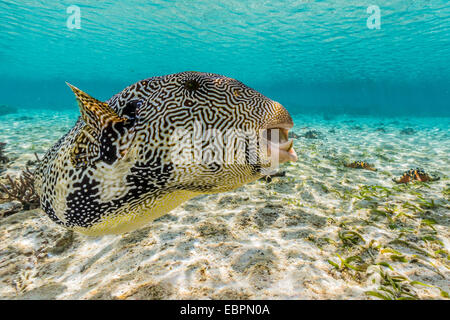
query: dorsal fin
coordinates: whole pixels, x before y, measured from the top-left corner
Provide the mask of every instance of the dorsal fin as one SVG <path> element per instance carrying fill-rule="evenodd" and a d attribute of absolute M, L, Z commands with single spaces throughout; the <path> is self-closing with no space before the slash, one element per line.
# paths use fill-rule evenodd
<path fill-rule="evenodd" d="M 84 121 L 73 143 L 73 147 L 71 153 L 71 160 L 74 166 L 78 167 L 90 165 L 98 161 L 103 161 L 106 163 L 111 164 L 120 159 L 126 154 L 130 145 L 134 138 L 135 134 L 134 126 L 136 116 L 127 118 L 119 116 L 109 105 L 94 98 L 66 82 L 75 94 L 80 110 L 81 116 Z"/>
<path fill-rule="evenodd" d="M 101 129 L 106 127 L 112 122 L 123 122 L 128 120 L 117 115 L 117 113 L 106 103 L 100 101 L 94 98 L 82 91 L 76 87 L 66 82 L 66 83 L 71 89 L 74 93 L 79 106 L 82 118 L 86 124 L 94 129 Z"/>

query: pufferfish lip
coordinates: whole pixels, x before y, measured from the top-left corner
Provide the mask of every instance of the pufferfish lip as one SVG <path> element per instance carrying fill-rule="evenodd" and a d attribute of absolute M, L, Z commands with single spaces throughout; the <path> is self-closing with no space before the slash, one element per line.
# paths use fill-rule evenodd
<path fill-rule="evenodd" d="M 267 153 L 269 157 L 274 152 L 278 152 L 279 160 L 280 163 L 289 162 L 295 162 L 299 159 L 293 147 L 293 139 L 289 140 L 288 137 L 289 130 L 293 127 L 293 123 L 287 123 L 285 124 L 279 124 L 268 126 L 263 130 L 263 135 L 262 142 L 267 144 Z M 278 141 L 274 141 L 278 134 Z M 273 134 L 276 129 L 277 134 Z"/>

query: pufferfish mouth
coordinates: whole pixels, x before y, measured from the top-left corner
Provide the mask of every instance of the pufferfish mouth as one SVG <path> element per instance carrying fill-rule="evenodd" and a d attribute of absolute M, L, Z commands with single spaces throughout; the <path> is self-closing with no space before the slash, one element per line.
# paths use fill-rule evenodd
<path fill-rule="evenodd" d="M 271 125 L 265 128 L 262 133 L 262 142 L 267 145 L 267 155 L 270 157 L 274 152 L 278 152 L 279 159 L 279 163 L 294 162 L 298 160 L 297 154 L 293 148 L 293 139 L 289 140 L 288 135 L 289 131 L 293 126 L 292 122 L 285 124 L 281 124 Z"/>

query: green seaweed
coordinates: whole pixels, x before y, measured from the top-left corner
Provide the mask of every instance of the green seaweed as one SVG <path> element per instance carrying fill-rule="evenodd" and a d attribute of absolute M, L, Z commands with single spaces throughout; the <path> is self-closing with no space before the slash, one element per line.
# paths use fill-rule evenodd
<path fill-rule="evenodd" d="M 359 195 L 362 197 L 386 198 L 393 194 L 392 189 L 383 186 L 375 185 L 369 186 L 365 185 L 361 187 L 360 188 Z"/>
<path fill-rule="evenodd" d="M 445 298 L 448 299 L 450 299 L 449 293 L 448 293 L 440 288 L 439 287 L 440 293 L 440 295 Z"/>
<path fill-rule="evenodd" d="M 391 214 L 385 211 L 376 209 L 371 209 L 370 213 L 376 214 L 381 216 L 387 218 L 390 223 L 393 223 L 393 219 Z"/>
<path fill-rule="evenodd" d="M 375 264 L 378 265 L 386 267 L 393 271 L 394 270 L 393 268 L 389 263 L 385 262 L 381 261 L 383 262 L 379 262 Z"/>
<path fill-rule="evenodd" d="M 424 210 L 413 204 L 407 201 L 405 201 L 402 205 L 403 208 L 410 209 L 414 211 L 414 213 L 421 212 L 419 213 L 424 212 Z"/>
<path fill-rule="evenodd" d="M 429 219 L 423 219 L 421 220 L 421 224 L 420 226 L 424 225 L 429 227 L 434 231 L 436 231 L 436 228 L 434 226 L 436 223 L 437 222 L 433 219 L 427 218 Z"/>
<path fill-rule="evenodd" d="M 441 255 L 448 260 L 450 260 L 450 257 L 447 251 L 448 250 L 443 249 L 439 249 L 434 252 L 435 256 L 439 257 L 439 255 Z"/>
<path fill-rule="evenodd" d="M 363 241 L 361 242 L 365 243 L 365 239 L 357 232 L 350 230 L 343 230 L 338 233 L 339 238 L 340 238 L 344 245 L 353 245 L 358 243 L 358 241 Z"/>
<path fill-rule="evenodd" d="M 391 255 L 390 258 L 392 261 L 397 262 L 406 262 L 404 263 L 408 262 L 408 261 L 404 255 Z"/>
<path fill-rule="evenodd" d="M 421 239 L 426 242 L 434 242 L 440 244 L 442 246 L 444 246 L 444 243 L 440 240 L 435 237 L 436 236 L 430 235 L 424 235 L 426 236 L 422 236 Z"/>
<path fill-rule="evenodd" d="M 419 206 L 426 209 L 434 209 L 438 207 L 438 206 L 433 199 L 428 200 L 419 195 L 420 196 L 417 196 L 419 200 Z"/>
<path fill-rule="evenodd" d="M 448 187 L 442 190 L 442 192 L 443 196 L 447 198 L 447 200 L 450 200 L 450 187 Z"/>
<path fill-rule="evenodd" d="M 342 271 L 343 270 L 347 268 L 356 271 L 366 271 L 367 267 L 368 267 L 367 264 L 357 265 L 352 264 L 350 263 L 356 261 L 360 262 L 364 262 L 364 261 L 361 257 L 357 255 L 349 257 L 345 259 L 341 257 L 337 252 L 336 255 L 338 257 L 340 261 L 340 265 L 328 259 L 328 263 L 329 263 L 338 270 Z"/>
<path fill-rule="evenodd" d="M 414 291 L 412 286 L 407 278 L 403 276 L 399 275 L 392 275 L 387 272 L 385 272 L 380 268 L 379 272 L 381 279 L 380 287 L 375 291 L 371 290 L 365 292 L 366 295 L 376 297 L 380 299 L 387 300 L 415 300 L 419 299 L 418 295 Z"/>
<path fill-rule="evenodd" d="M 413 285 L 418 285 L 432 288 L 436 288 L 440 290 L 440 294 L 443 298 L 450 299 L 449 294 L 445 291 L 439 287 L 432 285 L 423 283 L 419 281 L 411 281 L 410 284 Z"/>
<path fill-rule="evenodd" d="M 411 249 L 415 250 L 421 254 L 425 256 L 427 256 L 431 257 L 432 255 L 427 252 L 428 251 L 422 249 L 415 245 L 407 241 L 398 238 L 390 242 L 392 244 L 397 244 L 405 246 Z"/>

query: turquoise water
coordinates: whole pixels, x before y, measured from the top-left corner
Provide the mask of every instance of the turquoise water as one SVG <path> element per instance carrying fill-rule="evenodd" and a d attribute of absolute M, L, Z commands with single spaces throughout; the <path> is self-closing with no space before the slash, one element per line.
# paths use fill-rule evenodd
<path fill-rule="evenodd" d="M 348 1 L 316 1 L 308 0 L 286 1 L 237 0 L 217 1 L 85 1 L 0 1 L 0 105 L 20 109 L 76 109 L 72 94 L 64 82 L 69 81 L 97 98 L 106 100 L 130 84 L 144 78 L 190 70 L 218 73 L 237 79 L 285 105 L 291 113 L 342 113 L 372 115 L 450 116 L 450 3 L 445 0 Z M 80 29 L 67 27 L 67 20 L 72 15 L 65 10 L 73 4 L 80 8 Z M 367 27 L 372 24 L 366 9 L 371 5 L 378 5 L 380 10 L 380 29 Z"/>
<path fill-rule="evenodd" d="M 102 1 L 0 0 L 0 299 L 373 299 L 392 292 L 392 298 L 444 299 L 450 291 L 449 253 L 450 249 L 450 4 L 449 0 L 341 1 L 192 0 Z M 177 166 L 177 157 L 165 162 L 167 145 L 156 143 L 171 119 L 183 119 L 173 113 L 163 121 L 137 121 L 136 129 L 151 123 L 148 130 L 141 129 L 134 145 L 111 166 L 109 153 L 102 147 L 98 163 L 95 133 L 107 151 L 114 145 L 111 128 L 120 130 L 120 148 L 135 131 L 127 125 L 136 120 L 136 103 L 123 123 L 109 113 L 101 115 L 97 124 L 85 110 L 84 119 L 91 125 L 75 129 L 66 141 L 76 138 L 74 145 L 50 148 L 75 125 L 81 113 L 65 80 L 103 101 L 141 79 L 189 70 L 217 73 L 237 79 L 286 106 L 295 125 L 279 142 L 280 151 L 295 151 L 299 160 L 282 164 L 277 176 L 265 177 L 227 192 L 197 196 L 132 232 L 93 238 L 71 231 L 51 221 L 46 199 L 56 194 L 54 207 L 62 218 L 73 216 L 91 219 L 84 209 L 98 206 L 96 214 L 117 201 L 131 206 L 153 198 L 153 190 L 175 194 L 167 185 L 166 172 L 185 172 L 179 190 L 192 190 L 209 175 L 187 166 Z M 94 165 L 77 176 L 72 162 L 54 161 L 52 167 L 38 159 L 67 159 L 77 160 L 86 144 L 92 146 L 86 154 L 93 157 Z M 31 190 L 13 187 L 23 180 L 25 167 L 35 174 Z M 148 161 L 141 162 L 148 145 L 159 152 Z M 28 198 L 36 193 L 33 189 L 45 189 L 38 198 L 42 209 L 33 209 L 39 201 Z M 130 197 L 143 188 L 150 190 L 144 197 Z M 354 168 L 363 160 L 372 170 Z M 414 168 L 421 168 L 429 175 L 422 179 Z M 174 202 L 170 197 L 161 202 L 170 208 Z M 78 197 L 86 199 L 77 206 L 70 206 Z M 230 125 L 233 116 L 216 123 Z"/>

